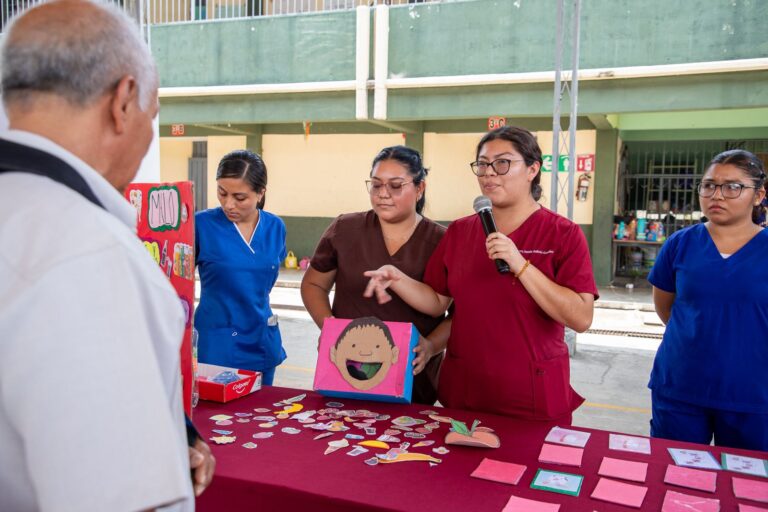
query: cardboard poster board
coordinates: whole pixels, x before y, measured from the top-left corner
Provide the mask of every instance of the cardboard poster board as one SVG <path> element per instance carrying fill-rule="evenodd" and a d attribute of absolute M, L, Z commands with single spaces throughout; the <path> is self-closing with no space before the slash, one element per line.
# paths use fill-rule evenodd
<path fill-rule="evenodd" d="M 314 385 L 315 390 L 326 396 L 404 403 L 410 403 L 413 383 L 412 364 L 414 356 L 413 349 L 417 346 L 419 334 L 412 324 L 399 322 L 385 322 L 373 317 L 364 317 L 353 320 L 332 318 L 326 319 L 322 329 Z"/>
<path fill-rule="evenodd" d="M 137 233 L 150 254 L 167 276 L 178 294 L 186 314 L 186 324 L 182 343 L 180 356 L 183 387 L 182 391 L 185 411 L 191 418 L 193 381 L 192 326 L 195 287 L 194 266 L 194 204 L 193 183 L 189 181 L 169 183 L 132 183 L 125 189 L 125 196 L 137 210 Z"/>

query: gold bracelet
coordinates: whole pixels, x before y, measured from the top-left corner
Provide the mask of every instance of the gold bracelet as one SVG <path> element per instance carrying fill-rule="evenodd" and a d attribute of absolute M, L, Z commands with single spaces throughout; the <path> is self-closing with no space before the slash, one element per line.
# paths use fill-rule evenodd
<path fill-rule="evenodd" d="M 515 278 L 517 279 L 521 278 L 520 277 L 528 267 L 530 264 L 530 260 L 526 260 L 524 264 L 520 270 L 515 274 Z"/>

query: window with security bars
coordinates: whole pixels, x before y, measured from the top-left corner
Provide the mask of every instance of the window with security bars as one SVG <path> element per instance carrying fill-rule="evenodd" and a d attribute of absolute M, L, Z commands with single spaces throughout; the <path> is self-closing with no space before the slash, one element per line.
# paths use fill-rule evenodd
<path fill-rule="evenodd" d="M 663 240 L 635 240 L 635 233 L 630 236 L 631 229 L 637 229 L 639 217 L 646 217 L 645 225 L 660 224 L 665 237 L 682 228 L 703 221 L 697 190 L 698 183 L 712 158 L 721 152 L 732 149 L 744 149 L 757 155 L 768 164 L 768 139 L 747 140 L 683 141 L 657 141 L 625 142 L 620 161 L 617 196 L 618 208 L 616 223 L 624 223 L 626 231 L 621 240 L 614 240 L 614 276 L 635 277 L 647 274 L 655 259 L 655 255 Z"/>
<path fill-rule="evenodd" d="M 636 216 L 638 211 L 646 212 L 648 220 L 662 220 L 667 236 L 676 230 L 699 221 L 701 216 L 697 187 L 706 166 L 717 153 L 732 149 L 745 149 L 768 161 L 768 139 L 758 140 L 684 141 L 654 142 L 626 142 L 622 157 L 619 180 L 619 215 Z"/>

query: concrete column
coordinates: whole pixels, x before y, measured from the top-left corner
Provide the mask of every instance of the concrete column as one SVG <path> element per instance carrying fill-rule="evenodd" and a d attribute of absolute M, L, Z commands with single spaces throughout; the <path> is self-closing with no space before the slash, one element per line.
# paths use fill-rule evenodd
<path fill-rule="evenodd" d="M 263 154 L 263 147 L 262 138 L 263 134 L 260 126 L 258 127 L 254 127 L 252 135 L 246 135 L 246 149 L 247 149 L 261 156 L 266 160 Z"/>
<path fill-rule="evenodd" d="M 596 282 L 600 286 L 609 285 L 612 278 L 611 258 L 614 205 L 616 200 L 618 159 L 618 130 L 597 130 L 596 145 L 596 169 L 594 175 L 593 221 L 591 243 L 591 254 Z"/>
<path fill-rule="evenodd" d="M 420 125 L 417 131 L 410 133 L 406 133 L 405 142 L 403 143 L 407 146 L 417 150 L 422 156 L 422 160 L 424 157 L 424 136 L 423 123 L 419 123 Z"/>

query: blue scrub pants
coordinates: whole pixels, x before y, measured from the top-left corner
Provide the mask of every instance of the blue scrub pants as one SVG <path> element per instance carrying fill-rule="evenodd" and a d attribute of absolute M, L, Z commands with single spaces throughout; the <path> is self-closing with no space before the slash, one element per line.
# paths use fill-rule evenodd
<path fill-rule="evenodd" d="M 275 375 L 276 367 L 272 367 L 270 368 L 258 370 L 262 373 L 262 385 L 272 385 Z"/>
<path fill-rule="evenodd" d="M 768 414 L 736 412 L 699 406 L 663 397 L 653 390 L 652 400 L 651 437 L 685 441 L 709 445 L 713 438 L 716 446 L 768 451 Z"/>

